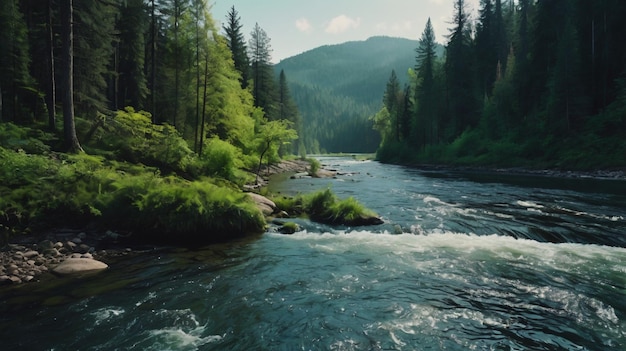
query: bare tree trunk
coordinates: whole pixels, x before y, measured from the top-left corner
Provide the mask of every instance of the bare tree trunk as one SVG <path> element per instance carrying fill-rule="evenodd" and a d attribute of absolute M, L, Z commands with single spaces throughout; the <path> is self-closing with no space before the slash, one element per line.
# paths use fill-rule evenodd
<path fill-rule="evenodd" d="M 56 116 L 55 112 L 56 94 L 55 68 L 54 53 L 54 34 L 52 24 L 52 12 L 53 0 L 48 0 L 47 18 L 48 44 L 48 52 L 49 56 L 48 58 L 49 72 L 50 77 L 49 82 L 49 90 L 46 102 L 48 110 L 48 125 L 51 130 L 56 130 Z"/>
<path fill-rule="evenodd" d="M 61 52 L 62 62 L 61 73 L 63 84 L 63 102 L 62 100 L 64 128 L 65 145 L 68 152 L 77 153 L 83 151 L 76 134 L 74 115 L 73 86 L 73 0 L 60 0 L 61 29 L 62 47 L 62 54 Z"/>

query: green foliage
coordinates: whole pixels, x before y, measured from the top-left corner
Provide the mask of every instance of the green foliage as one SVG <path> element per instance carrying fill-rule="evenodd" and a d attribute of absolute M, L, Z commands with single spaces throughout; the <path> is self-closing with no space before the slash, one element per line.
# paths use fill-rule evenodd
<path fill-rule="evenodd" d="M 204 182 L 183 182 L 169 181 L 161 186 L 148 189 L 134 204 L 137 216 L 129 219 L 133 230 L 152 239 L 189 243 L 210 242 L 221 241 L 245 234 L 262 232 L 265 225 L 263 217 L 259 210 L 253 205 L 245 194 L 220 187 Z"/>
<path fill-rule="evenodd" d="M 123 110 L 117 112 L 114 117 L 106 120 L 102 128 L 97 131 L 94 137 L 93 146 L 106 151 L 114 152 L 119 160 L 134 163 L 140 162 L 147 165 L 159 167 L 166 172 L 174 171 L 181 172 L 185 171 L 188 162 L 193 153 L 189 148 L 186 142 L 178 132 L 171 126 L 166 124 L 162 125 L 152 124 L 149 113 L 143 111 L 135 112 L 133 108 L 128 107 Z"/>
<path fill-rule="evenodd" d="M 217 177 L 232 181 L 237 182 L 236 174 L 238 169 L 243 167 L 242 154 L 241 150 L 229 143 L 216 138 L 212 138 L 205 141 L 204 152 L 200 157 L 195 158 L 194 162 L 187 169 L 197 177 L 204 176 Z"/>
<path fill-rule="evenodd" d="M 302 126 L 299 130 L 301 139 L 308 153 L 333 152 L 374 152 L 382 139 L 372 128 L 372 123 L 368 118 L 382 108 L 381 98 L 391 70 L 396 70 L 401 85 L 408 82 L 403 72 L 414 65 L 415 49 L 418 44 L 415 40 L 385 37 L 373 37 L 363 41 L 349 42 L 337 45 L 323 46 L 284 60 L 275 66 L 277 72 L 283 70 L 289 75 L 289 88 L 301 114 Z M 437 53 L 442 54 L 442 46 L 437 44 Z"/>
<path fill-rule="evenodd" d="M 0 147 L 2 147 L 13 150 L 22 150 L 27 153 L 38 154 L 42 154 L 50 151 L 50 144 L 57 140 L 55 136 L 38 129 L 18 126 L 12 123 L 0 123 Z"/>
<path fill-rule="evenodd" d="M 0 170 L 0 230 L 22 231 L 26 229 L 55 226 L 82 226 L 88 223 L 94 223 L 110 229 L 131 231 L 147 240 L 173 243 L 210 242 L 225 240 L 249 233 L 261 232 L 265 224 L 263 216 L 247 196 L 237 189 L 213 184 L 207 181 L 188 181 L 175 177 L 161 177 L 157 169 L 107 161 L 101 157 L 83 154 L 75 155 L 55 154 L 51 156 L 32 155 L 0 148 L 0 161 L 4 166 Z"/>
<path fill-rule="evenodd" d="M 453 23 L 446 49 L 447 53 L 441 70 L 438 63 L 432 64 L 429 38 L 433 37 L 432 28 L 426 27 L 418 50 L 417 77 L 409 76 L 414 92 L 411 140 L 401 140 L 396 132 L 399 118 L 387 107 L 373 117 L 375 128 L 384 139 L 376 155 L 381 161 L 414 164 L 453 164 L 464 165 L 582 169 L 626 167 L 626 123 L 624 109 L 623 75 L 626 52 L 613 36 L 626 33 L 616 25 L 626 12 L 626 3 L 555 0 L 534 2 L 521 0 L 518 11 L 513 7 L 503 6 L 501 1 L 481 1 L 480 17 L 473 37 L 463 0 L 455 0 Z M 598 34 L 597 23 L 607 26 L 615 24 L 609 37 Z M 382 97 L 387 101 L 388 93 Z"/>
<path fill-rule="evenodd" d="M 331 190 L 329 188 L 310 194 L 300 195 L 293 198 L 288 198 L 284 197 L 273 199 L 279 209 L 290 213 L 299 214 L 306 214 L 313 220 L 323 223 L 345 225 L 359 225 L 374 224 L 370 221 L 377 219 L 376 214 L 365 207 L 352 197 L 340 201 Z"/>
<path fill-rule="evenodd" d="M 313 175 L 317 174 L 318 171 L 321 167 L 320 161 L 314 158 L 310 158 L 306 160 L 310 163 L 309 174 Z"/>

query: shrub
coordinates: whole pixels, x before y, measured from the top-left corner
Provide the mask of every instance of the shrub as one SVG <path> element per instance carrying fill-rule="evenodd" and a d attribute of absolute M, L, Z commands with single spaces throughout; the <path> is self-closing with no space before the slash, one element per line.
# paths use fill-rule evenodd
<path fill-rule="evenodd" d="M 382 223 L 373 211 L 367 209 L 355 199 L 351 197 L 340 201 L 328 187 L 327 189 L 306 195 L 300 195 L 294 198 L 278 198 L 273 200 L 279 209 L 288 212 L 299 215 L 305 214 L 315 221 L 328 224 L 361 225 L 378 224 Z"/>
<path fill-rule="evenodd" d="M 307 160 L 310 164 L 309 173 L 310 175 L 315 176 L 321 167 L 321 166 L 320 162 L 316 159 L 312 158 L 307 159 Z"/>
<path fill-rule="evenodd" d="M 263 231 L 265 224 L 263 216 L 245 194 L 223 188 L 204 182 L 182 182 L 172 181 L 159 187 L 148 189 L 147 193 L 133 204 L 139 212 L 132 229 L 143 235 L 160 241 L 175 242 L 187 242 L 191 243 L 220 241 L 250 233 L 258 233 Z"/>

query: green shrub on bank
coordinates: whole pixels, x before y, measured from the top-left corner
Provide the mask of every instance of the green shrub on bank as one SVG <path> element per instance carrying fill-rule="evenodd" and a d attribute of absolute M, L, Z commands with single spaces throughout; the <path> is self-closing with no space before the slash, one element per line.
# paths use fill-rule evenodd
<path fill-rule="evenodd" d="M 105 229 L 130 231 L 147 240 L 174 243 L 205 243 L 224 240 L 254 232 L 262 232 L 265 224 L 264 218 L 248 197 L 237 189 L 211 184 L 208 179 L 204 181 L 188 181 L 178 177 L 162 177 L 157 169 L 148 167 L 109 161 L 101 157 L 82 154 L 77 155 L 53 154 L 48 156 L 27 154 L 22 151 L 16 152 L 0 147 L 0 208 L 0 234 L 5 237 L 31 229 L 49 229 L 56 226 L 72 226 L 83 227 L 90 222 Z"/>
<path fill-rule="evenodd" d="M 180 182 L 172 179 L 157 187 L 150 188 L 134 203 L 130 213 L 137 212 L 129 220 L 132 230 L 147 238 L 167 241 L 190 242 L 208 242 L 221 241 L 246 234 L 262 232 L 265 226 L 265 221 L 261 213 L 254 205 L 245 194 L 204 182 Z"/>
<path fill-rule="evenodd" d="M 321 167 L 320 161 L 314 158 L 305 159 L 310 163 L 309 172 L 310 175 L 315 176 Z"/>
<path fill-rule="evenodd" d="M 366 208 L 355 199 L 351 197 L 342 200 L 338 199 L 329 188 L 314 193 L 288 198 L 283 197 L 274 199 L 274 201 L 280 210 L 297 215 L 308 215 L 311 220 L 322 223 L 344 225 L 358 225 L 381 224 L 380 220 L 374 212 Z"/>

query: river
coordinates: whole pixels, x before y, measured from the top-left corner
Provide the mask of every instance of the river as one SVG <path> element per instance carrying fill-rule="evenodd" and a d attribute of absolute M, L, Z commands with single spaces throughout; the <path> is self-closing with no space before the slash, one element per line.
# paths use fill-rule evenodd
<path fill-rule="evenodd" d="M 321 162 L 342 172 L 336 179 L 274 179 L 271 190 L 289 195 L 329 187 L 340 197 L 352 196 L 383 217 L 385 225 L 359 228 L 331 227 L 297 219 L 303 230 L 292 235 L 268 233 L 239 242 L 191 250 L 165 248 L 109 262 L 111 269 L 96 276 L 49 280 L 0 291 L 0 341 L 4 350 L 626 350 L 626 182 L 614 180 L 568 179 L 472 172 L 426 171 L 340 157 L 322 157 Z"/>

